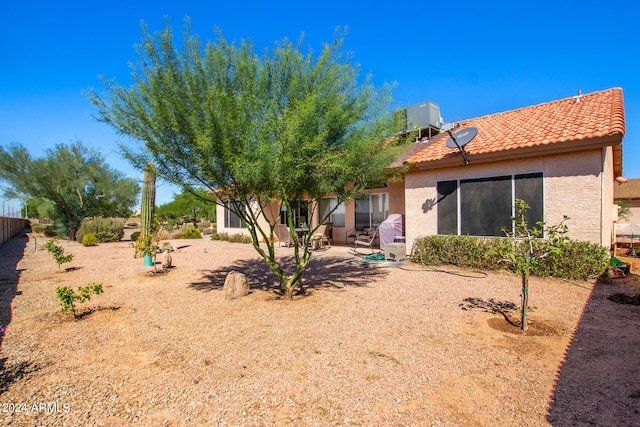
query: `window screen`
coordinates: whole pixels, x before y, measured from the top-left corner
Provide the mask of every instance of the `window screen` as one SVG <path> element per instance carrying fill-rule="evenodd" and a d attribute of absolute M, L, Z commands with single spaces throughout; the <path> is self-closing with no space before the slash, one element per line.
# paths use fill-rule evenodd
<path fill-rule="evenodd" d="M 438 192 L 437 207 L 438 234 L 445 235 L 458 234 L 457 194 L 458 196 L 457 186 L 458 184 L 456 179 L 451 181 L 442 181 L 437 183 L 437 194 Z"/>
<path fill-rule="evenodd" d="M 512 205 L 511 176 L 505 176 L 470 180 L 461 180 L 460 184 L 461 200 L 460 212 L 461 218 L 461 234 L 477 236 L 504 236 L 503 226 L 510 228 L 511 221 Z"/>
<path fill-rule="evenodd" d="M 458 234 L 458 228 L 463 235 L 484 236 L 505 236 L 503 228 L 512 229 L 512 217 L 516 199 L 522 199 L 531 207 L 527 212 L 527 222 L 532 226 L 544 219 L 543 204 L 543 173 L 532 173 L 475 179 L 441 181 L 437 183 L 438 198 L 437 203 L 438 234 Z"/>
<path fill-rule="evenodd" d="M 537 222 L 542 222 L 544 217 L 543 210 L 543 178 L 542 173 L 534 173 L 530 174 L 515 175 L 515 198 L 524 200 L 531 208 L 526 211 L 525 216 L 529 227 L 536 227 Z"/>
<path fill-rule="evenodd" d="M 243 228 L 242 223 L 239 217 L 235 213 L 230 210 L 232 203 L 228 200 L 225 204 L 225 228 Z"/>

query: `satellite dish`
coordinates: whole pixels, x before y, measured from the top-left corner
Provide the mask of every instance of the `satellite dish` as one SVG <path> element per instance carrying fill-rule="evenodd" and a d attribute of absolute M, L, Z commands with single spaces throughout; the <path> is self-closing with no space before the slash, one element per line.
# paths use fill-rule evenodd
<path fill-rule="evenodd" d="M 478 129 L 474 127 L 470 127 L 459 131 L 452 135 L 450 133 L 450 138 L 446 142 L 446 146 L 450 148 L 458 148 L 463 147 L 473 139 L 478 134 Z"/>
<path fill-rule="evenodd" d="M 467 144 L 474 139 L 478 132 L 478 129 L 474 127 L 470 127 L 459 131 L 454 134 L 453 135 L 449 129 L 447 131 L 451 137 L 446 141 L 446 146 L 450 148 L 455 148 L 459 149 L 462 154 L 466 166 L 469 162 L 466 156 L 466 153 L 463 147 Z"/>

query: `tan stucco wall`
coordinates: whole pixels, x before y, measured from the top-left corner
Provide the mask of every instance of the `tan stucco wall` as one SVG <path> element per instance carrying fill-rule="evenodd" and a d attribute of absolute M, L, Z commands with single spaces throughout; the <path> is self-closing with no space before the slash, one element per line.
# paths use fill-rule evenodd
<path fill-rule="evenodd" d="M 602 150 L 596 149 L 578 153 L 544 156 L 494 163 L 472 164 L 448 168 L 410 172 L 405 177 L 405 212 L 407 244 L 409 249 L 417 237 L 437 234 L 437 198 L 436 185 L 437 181 L 445 180 L 488 177 L 509 174 L 543 172 L 544 213 L 545 221 L 551 225 L 560 222 L 565 214 L 570 217 L 568 224 L 570 238 L 608 245 L 610 231 L 601 233 L 608 216 L 602 214 L 603 204 L 601 197 L 604 188 L 609 193 L 608 185 L 612 185 L 612 177 L 607 177 L 608 183 L 603 183 L 602 165 L 609 167 L 610 155 L 603 156 Z"/>
<path fill-rule="evenodd" d="M 249 231 L 245 227 L 237 228 L 233 228 L 225 227 L 225 208 L 219 204 L 216 206 L 216 226 L 218 233 L 239 234 L 250 235 Z M 274 202 L 264 211 L 267 218 L 275 219 L 279 217 L 279 206 L 277 202 Z M 259 227 L 267 233 L 269 229 L 268 221 L 261 215 L 258 220 Z M 252 200 L 249 205 L 253 210 L 254 212 L 258 212 L 258 206 L 256 201 Z"/>

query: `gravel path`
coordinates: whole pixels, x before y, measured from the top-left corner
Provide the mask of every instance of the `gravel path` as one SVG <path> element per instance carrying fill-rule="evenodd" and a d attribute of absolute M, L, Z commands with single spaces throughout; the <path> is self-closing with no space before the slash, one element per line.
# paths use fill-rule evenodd
<path fill-rule="evenodd" d="M 581 425 L 640 425 L 638 398 L 628 397 L 636 388 L 640 394 L 637 370 L 626 373 L 627 383 L 612 385 L 607 398 L 592 402 L 583 392 L 578 406 L 572 399 L 581 387 L 580 359 L 570 343 L 585 308 L 593 307 L 594 283 L 531 279 L 531 304 L 538 308 L 530 316 L 531 328 L 524 336 L 501 315 L 482 309 L 519 303 L 519 279 L 511 274 L 442 273 L 413 264 L 364 264 L 340 246 L 316 253 L 305 278 L 305 294 L 290 301 L 279 298 L 274 278 L 250 246 L 204 240 L 174 240 L 173 266 L 167 274 L 151 274 L 125 241 L 86 248 L 74 242 L 64 243 L 65 252 L 76 254 L 67 271 L 59 273 L 53 258 L 30 238 L 16 238 L 0 248 L 0 321 L 9 326 L 2 339 L 0 400 L 4 425 L 63 426 L 147 425 L 152 426 L 326 426 Z M 55 294 L 56 285 L 83 286 L 91 282 L 102 282 L 105 293 L 80 306 L 80 318 L 62 315 Z M 609 316 L 624 314 L 631 331 L 615 340 L 620 345 L 637 342 L 639 307 L 616 305 L 602 294 L 596 303 L 610 308 Z M 247 274 L 253 291 L 247 297 L 225 301 L 221 285 L 231 269 Z M 591 333 L 580 340 L 582 348 L 597 344 Z M 293 249 L 278 248 L 279 256 L 289 257 Z M 600 337 L 612 335 L 608 328 L 602 328 Z M 628 292 L 635 285 L 631 282 L 621 286 Z M 596 320 L 601 309 L 590 312 Z"/>

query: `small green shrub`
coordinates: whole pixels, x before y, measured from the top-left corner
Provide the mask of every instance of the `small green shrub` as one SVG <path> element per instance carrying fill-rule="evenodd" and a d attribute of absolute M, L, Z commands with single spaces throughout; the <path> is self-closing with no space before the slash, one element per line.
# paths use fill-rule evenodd
<path fill-rule="evenodd" d="M 47 237 L 57 237 L 58 235 L 56 226 L 52 225 L 46 225 L 44 229 L 44 236 Z"/>
<path fill-rule="evenodd" d="M 200 231 L 195 227 L 190 227 L 186 229 L 186 230 L 182 232 L 180 237 L 183 239 L 198 239 L 202 237 Z"/>
<path fill-rule="evenodd" d="M 244 234 L 239 233 L 231 235 L 225 232 L 219 233 L 214 229 L 211 232 L 211 240 L 226 241 L 234 243 L 241 243 L 245 244 L 252 243 L 251 237 Z"/>
<path fill-rule="evenodd" d="M 58 286 L 56 289 L 56 296 L 60 304 L 63 313 L 66 314 L 70 311 L 73 313 L 74 317 L 77 317 L 75 303 L 76 301 L 81 303 L 90 300 L 92 294 L 98 295 L 103 293 L 102 284 L 98 283 L 90 283 L 87 287 L 78 287 L 78 292 L 76 292 L 70 287 L 66 286 L 62 287 Z"/>
<path fill-rule="evenodd" d="M 197 228 L 201 231 L 209 227 L 210 227 L 210 222 L 205 220 L 197 223 Z"/>
<path fill-rule="evenodd" d="M 251 237 L 244 234 L 237 233 L 239 234 L 236 234 L 230 235 L 228 241 L 234 243 L 242 243 L 246 244 L 248 243 L 252 243 L 252 241 Z"/>
<path fill-rule="evenodd" d="M 130 240 L 136 242 L 141 233 L 140 231 L 135 231 L 137 232 L 133 232 L 130 237 Z"/>
<path fill-rule="evenodd" d="M 465 236 L 452 236 L 435 235 L 417 239 L 413 249 L 414 261 L 428 265 L 453 265 L 463 268 L 479 269 L 489 271 L 493 270 L 506 269 L 513 271 L 512 265 L 503 261 L 498 254 L 505 252 L 499 249 L 512 244 L 522 244 L 522 241 L 513 242 L 506 238 L 484 238 Z M 537 263 L 531 274 L 540 277 L 552 277 L 576 280 L 586 280 L 602 275 L 606 269 L 609 261 L 609 255 L 606 248 L 594 243 L 574 241 L 569 241 L 564 246 L 561 253 L 551 253 Z"/>
<path fill-rule="evenodd" d="M 58 265 L 60 272 L 61 270 L 61 264 L 72 261 L 74 254 L 64 255 L 64 250 L 61 246 L 57 244 L 57 238 L 52 238 L 44 246 L 47 251 L 50 252 L 54 259 Z"/>
<path fill-rule="evenodd" d="M 39 224 L 35 223 L 36 224 L 31 224 L 32 232 L 35 233 L 43 233 L 45 229 L 45 227 L 43 224 Z"/>
<path fill-rule="evenodd" d="M 95 246 L 98 244 L 98 240 L 94 233 L 88 233 L 87 235 L 86 233 L 82 239 L 82 245 L 86 247 L 89 246 Z"/>
<path fill-rule="evenodd" d="M 121 221 L 111 218 L 97 217 L 91 221 L 83 223 L 78 231 L 76 235 L 76 240 L 81 242 L 85 234 L 91 233 L 95 235 L 100 243 L 111 242 L 117 242 L 121 240 L 124 234 L 124 228 Z"/>

